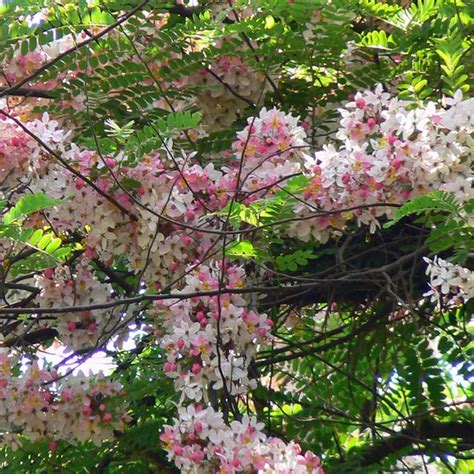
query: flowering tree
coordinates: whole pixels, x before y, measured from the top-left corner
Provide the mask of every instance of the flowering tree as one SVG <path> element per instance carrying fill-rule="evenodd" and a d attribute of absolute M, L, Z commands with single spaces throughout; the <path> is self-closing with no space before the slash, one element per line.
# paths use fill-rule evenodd
<path fill-rule="evenodd" d="M 0 464 L 4 472 L 185 473 L 298 473 L 427 472 L 471 472 L 474 441 L 469 380 L 474 284 L 474 191 L 473 187 L 474 101 L 468 94 L 472 80 L 474 18 L 467 2 L 453 0 L 383 1 L 369 0 L 241 0 L 167 4 L 160 0 L 88 0 L 74 1 L 17 0 L 0 4 L 0 263 Z"/>

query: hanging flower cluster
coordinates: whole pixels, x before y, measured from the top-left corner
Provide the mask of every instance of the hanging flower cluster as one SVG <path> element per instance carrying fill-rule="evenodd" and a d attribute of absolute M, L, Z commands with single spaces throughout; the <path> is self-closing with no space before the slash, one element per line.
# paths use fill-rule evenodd
<path fill-rule="evenodd" d="M 337 137 L 341 142 L 341 146 L 327 145 L 312 157 L 307 157 L 305 165 L 308 171 L 309 184 L 304 193 L 305 203 L 299 203 L 294 210 L 300 217 L 320 210 L 322 215 L 310 221 L 300 221 L 290 226 L 290 235 L 306 241 L 312 237 L 326 241 L 332 233 L 343 229 L 348 221 L 356 220 L 358 224 L 369 225 L 372 232 L 379 226 L 379 219 L 384 216 L 389 217 L 393 215 L 393 208 L 386 205 L 403 203 L 407 200 L 437 189 L 451 191 L 461 202 L 474 196 L 470 158 L 474 150 L 472 135 L 474 124 L 474 99 L 462 100 L 461 94 L 450 100 L 445 100 L 442 108 L 431 102 L 424 107 L 413 109 L 413 104 L 393 98 L 379 86 L 375 90 L 356 94 L 353 100 L 340 110 L 342 117 Z"/>
<path fill-rule="evenodd" d="M 236 169 L 240 171 L 240 178 L 239 189 L 243 194 L 248 193 L 247 202 L 275 191 L 273 184 L 286 181 L 285 180 L 301 171 L 302 153 L 308 147 L 305 140 L 306 134 L 303 128 L 298 125 L 298 119 L 275 108 L 269 110 L 262 108 L 258 117 L 248 120 L 248 124 L 245 129 L 237 133 L 237 140 L 233 143 L 232 148 L 234 154 L 233 169 L 223 168 L 235 174 Z"/>
<path fill-rule="evenodd" d="M 262 432 L 264 425 L 245 415 L 241 421 L 232 421 L 230 425 L 225 423 L 223 413 L 210 407 L 205 408 L 202 402 L 209 403 L 209 393 L 224 389 L 227 394 L 237 396 L 246 394 L 248 390 L 256 388 L 256 381 L 249 378 L 249 365 L 255 353 L 257 344 L 269 338 L 273 322 L 265 315 L 246 309 L 247 303 L 244 298 L 235 294 L 224 293 L 220 295 L 156 303 L 155 313 L 163 321 L 165 333 L 162 343 L 168 354 L 164 367 L 165 372 L 175 380 L 175 387 L 181 394 L 178 416 L 173 426 L 166 426 L 161 438 L 168 452 L 168 457 L 184 472 L 195 473 L 218 472 L 231 474 L 253 471 L 261 473 L 323 473 L 318 457 L 309 452 L 303 456 L 298 445 L 293 443 L 287 444 L 277 438 L 269 438 Z M 233 289 L 242 287 L 245 274 L 242 268 L 225 264 L 214 268 L 201 266 L 187 276 L 183 293 L 195 293 L 216 290 L 220 288 Z M 221 273 L 225 276 L 224 280 L 219 279 Z"/>
<path fill-rule="evenodd" d="M 0 191 L 5 192 L 16 187 L 24 176 L 28 166 L 28 161 L 27 157 L 30 152 L 28 145 L 30 138 L 24 132 L 19 131 L 17 127 L 2 116 L 0 120 Z M 3 105 L 0 98 L 0 107 Z"/>
<path fill-rule="evenodd" d="M 257 344 L 268 337 L 273 323 L 265 314 L 259 314 L 246 308 L 247 302 L 240 295 L 227 293 L 221 295 L 193 298 L 180 301 L 161 302 L 156 305 L 156 310 L 165 327 L 166 335 L 161 344 L 167 350 L 168 356 L 163 369 L 169 376 L 175 379 L 175 385 L 182 399 L 200 400 L 207 399 L 207 389 L 219 390 L 226 384 L 226 390 L 233 395 L 245 393 L 256 386 L 255 380 L 249 380 L 248 373 L 249 365 L 255 353 Z M 243 268 L 225 264 L 212 268 L 202 265 L 186 277 L 186 284 L 181 291 L 185 293 L 212 291 L 218 292 L 219 288 L 235 289 L 243 287 L 245 275 Z M 225 276 L 224 280 L 219 279 L 221 271 Z"/>
<path fill-rule="evenodd" d="M 111 404 L 109 398 L 124 395 L 120 384 L 108 381 L 101 374 L 91 377 L 80 374 L 62 379 L 56 371 L 43 369 L 35 362 L 29 365 L 25 372 L 16 376 L 13 369 L 16 363 L 13 357 L 1 352 L 0 357 L 0 421 L 2 428 L 0 443 L 16 448 L 22 444 L 17 432 L 33 441 L 46 437 L 50 438 L 50 448 L 54 450 L 57 440 L 71 442 L 92 440 L 96 445 L 100 445 L 104 439 L 112 439 L 114 430 L 122 430 L 129 418 L 124 414 L 124 407 Z"/>
<path fill-rule="evenodd" d="M 57 307 L 88 306 L 112 300 L 112 289 L 110 285 L 98 281 L 88 266 L 88 259 L 83 259 L 76 265 L 73 274 L 70 268 L 60 266 L 44 271 L 42 275 L 36 277 L 36 285 L 41 291 L 38 300 L 41 307 L 50 308 Z M 85 310 L 78 313 L 65 313 L 57 315 L 55 326 L 58 332 L 58 338 L 68 347 L 74 350 L 85 348 L 93 348 L 99 340 L 101 336 L 114 333 L 114 329 L 120 320 L 122 315 L 102 310 Z M 26 329 L 23 325 L 17 328 L 17 332 Z M 42 322 L 43 326 L 47 326 L 47 322 Z"/>
<path fill-rule="evenodd" d="M 430 290 L 423 296 L 430 296 L 433 302 L 437 302 L 444 300 L 451 304 L 458 304 L 466 302 L 470 299 L 474 298 L 474 273 L 466 268 L 451 263 L 444 260 L 439 257 L 435 256 L 434 259 L 423 258 L 428 265 L 426 273 L 429 277 Z"/>
<path fill-rule="evenodd" d="M 201 70 L 189 79 L 189 84 L 198 88 L 196 99 L 197 106 L 202 113 L 205 126 L 208 131 L 212 131 L 229 128 L 243 111 L 252 103 L 256 103 L 268 88 L 264 74 L 252 68 L 245 59 L 237 55 L 223 54 L 215 59 L 208 67 Z M 223 44 L 221 40 L 215 47 L 222 48 Z"/>
<path fill-rule="evenodd" d="M 319 458 L 310 452 L 303 455 L 298 444 L 291 442 L 287 444 L 277 438 L 268 438 L 262 431 L 264 424 L 257 422 L 256 418 L 244 415 L 241 421 L 232 421 L 229 425 L 224 422 L 222 414 L 210 408 L 205 408 L 201 405 L 178 408 L 179 419 L 176 419 L 173 426 L 166 426 L 161 438 L 169 454 L 169 458 L 185 473 L 205 474 L 211 472 L 230 474 L 253 472 L 264 474 L 308 474 L 323 474 Z"/>

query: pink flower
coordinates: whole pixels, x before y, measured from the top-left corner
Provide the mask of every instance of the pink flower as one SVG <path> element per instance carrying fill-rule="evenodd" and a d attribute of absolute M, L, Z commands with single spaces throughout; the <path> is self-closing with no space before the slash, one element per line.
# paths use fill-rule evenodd
<path fill-rule="evenodd" d="M 68 321 L 66 326 L 68 330 L 68 331 L 73 332 L 77 331 L 76 330 L 76 323 L 72 321 Z"/>
<path fill-rule="evenodd" d="M 175 372 L 177 368 L 177 365 L 174 363 L 167 361 L 164 364 L 163 369 L 166 373 L 173 372 Z"/>
<path fill-rule="evenodd" d="M 204 458 L 204 455 L 202 451 L 197 451 L 197 450 L 193 452 L 191 456 L 191 460 L 196 463 L 197 463 L 201 462 Z"/>

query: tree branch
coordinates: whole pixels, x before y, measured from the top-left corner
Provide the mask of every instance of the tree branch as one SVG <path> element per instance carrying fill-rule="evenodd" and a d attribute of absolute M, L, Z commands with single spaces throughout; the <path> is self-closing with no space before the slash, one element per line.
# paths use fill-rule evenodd
<path fill-rule="evenodd" d="M 418 429 L 412 427 L 402 430 L 399 434 L 384 438 L 362 450 L 359 455 L 355 455 L 355 462 L 361 467 L 373 465 L 381 462 L 384 458 L 416 443 L 427 441 L 432 439 L 451 438 L 461 439 L 463 445 L 469 445 L 474 449 L 474 423 L 468 422 L 441 422 L 430 420 L 423 420 Z M 350 465 L 354 464 L 353 460 Z"/>
<path fill-rule="evenodd" d="M 51 93 L 45 90 L 37 89 L 32 88 L 32 89 L 20 87 L 12 90 L 11 87 L 0 87 L 0 97 L 5 96 L 30 97 L 39 98 L 53 99 L 54 97 Z"/>

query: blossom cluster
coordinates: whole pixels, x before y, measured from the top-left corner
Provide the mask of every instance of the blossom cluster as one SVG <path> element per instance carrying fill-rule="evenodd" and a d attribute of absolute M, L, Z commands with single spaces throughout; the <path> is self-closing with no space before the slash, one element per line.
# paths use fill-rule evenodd
<path fill-rule="evenodd" d="M 86 33 L 79 33 L 77 34 L 67 34 L 53 40 L 46 44 L 36 46 L 32 51 L 24 52 L 20 49 L 15 50 L 11 58 L 5 58 L 0 66 L 0 86 L 10 86 L 32 75 L 42 67 L 80 42 L 87 38 Z M 76 76 L 80 70 L 78 67 L 66 71 L 57 73 L 46 81 L 32 79 L 23 87 L 40 90 L 46 92 L 55 89 Z M 35 105 L 48 103 L 43 99 L 30 98 L 26 100 L 21 100 L 21 105 L 22 113 L 31 113 Z M 79 110 L 83 106 L 84 94 L 80 94 L 63 103 L 65 105 L 70 105 L 75 109 Z M 40 13 L 35 20 L 39 23 L 44 21 L 45 17 Z M 19 101 L 12 98 L 8 98 L 11 104 Z"/>
<path fill-rule="evenodd" d="M 88 266 L 87 258 L 76 264 L 73 274 L 70 268 L 59 266 L 45 270 L 41 275 L 36 276 L 36 285 L 41 291 L 37 300 L 41 307 L 47 308 L 79 306 L 88 307 L 95 304 L 104 303 L 112 299 L 112 289 L 110 284 L 100 282 Z M 58 338 L 69 348 L 75 350 L 93 347 L 105 333 L 113 334 L 115 325 L 120 321 L 121 315 L 102 310 L 85 310 L 81 312 L 71 313 L 67 312 L 58 314 L 54 325 L 58 333 Z M 47 322 L 42 321 L 40 324 L 47 326 Z M 17 330 L 25 330 L 22 325 Z"/>
<path fill-rule="evenodd" d="M 113 430 L 122 430 L 129 418 L 124 413 L 124 408 L 113 404 L 110 399 L 124 394 L 121 384 L 105 379 L 100 373 L 93 377 L 87 377 L 80 373 L 74 376 L 70 375 L 63 378 L 55 371 L 42 368 L 34 361 L 19 375 L 15 375 L 14 368 L 18 363 L 13 356 L 1 352 L 0 357 L 0 420 L 2 428 L 0 443 L 16 448 L 22 444 L 18 433 L 32 441 L 49 437 L 51 450 L 55 448 L 57 441 L 73 442 L 90 440 L 99 446 L 104 440 L 113 438 Z"/>
<path fill-rule="evenodd" d="M 259 98 L 268 87 L 264 74 L 254 69 L 241 57 L 237 55 L 221 54 L 207 68 L 203 68 L 189 79 L 189 84 L 199 89 L 196 98 L 196 103 L 202 113 L 205 126 L 208 131 L 212 131 L 229 128 L 240 114 L 252 103 L 256 103 Z"/>
<path fill-rule="evenodd" d="M 183 472 L 196 473 L 216 472 L 227 473 L 257 472 L 264 473 L 308 473 L 323 474 L 319 458 L 309 451 L 303 456 L 298 445 L 293 443 L 287 444 L 276 438 L 267 438 L 263 431 L 263 423 L 257 423 L 256 419 L 244 416 L 242 420 L 225 424 L 223 413 L 209 406 L 211 392 L 217 393 L 222 390 L 232 396 L 240 397 L 256 387 L 256 381 L 249 376 L 249 366 L 255 354 L 258 344 L 270 340 L 273 321 L 264 314 L 249 309 L 246 299 L 231 291 L 242 287 L 246 275 L 242 267 L 217 262 L 213 267 L 204 265 L 188 269 L 186 283 L 181 292 L 189 295 L 210 292 L 210 296 L 192 296 L 188 298 L 156 302 L 154 311 L 162 325 L 164 333 L 161 343 L 168 355 L 163 370 L 174 380 L 176 390 L 181 394 L 179 402 L 178 415 L 173 426 L 166 426 L 161 438 L 168 452 L 168 456 Z"/>
<path fill-rule="evenodd" d="M 62 157 L 83 176 L 92 180 L 103 193 L 111 197 L 134 216 L 134 220 L 119 210 L 115 204 L 88 186 L 83 180 L 50 159 L 40 144 L 29 140 L 26 146 L 34 179 L 29 183 L 32 191 L 42 191 L 51 197 L 60 199 L 71 195 L 61 206 L 48 212 L 48 217 L 58 232 L 79 229 L 85 233 L 84 242 L 87 248 L 87 256 L 108 262 L 125 253 L 129 256 L 131 269 L 144 272 L 143 278 L 151 285 L 165 285 L 170 283 L 169 277 L 177 270 L 182 270 L 206 252 L 215 240 L 209 234 L 187 230 L 189 226 L 199 229 L 201 219 L 209 213 L 221 210 L 237 192 L 247 203 L 270 191 L 273 184 L 299 172 L 301 168 L 301 151 L 305 146 L 305 132 L 294 117 L 274 109 L 262 109 L 258 117 L 239 133 L 233 147 L 233 157 L 220 172 L 211 163 L 204 166 L 191 162 L 192 156 L 161 156 L 156 152 L 146 156 L 138 163 L 128 166 L 122 165 L 123 156 L 100 156 L 94 152 L 79 148 L 61 128 L 58 123 L 45 114 L 39 119 L 28 122 L 28 128 L 46 144 Z M 136 188 L 127 190 L 124 186 L 125 181 L 136 183 Z M 240 169 L 239 162 L 244 150 L 244 166 Z"/>
<path fill-rule="evenodd" d="M 27 158 L 30 153 L 30 149 L 28 147 L 28 143 L 32 140 L 28 136 L 15 125 L 8 121 L 2 116 L 0 116 L 0 192 L 5 192 L 16 187 L 24 176 L 28 166 L 28 160 Z M 3 106 L 2 101 L 0 98 L 0 106 Z"/>
<path fill-rule="evenodd" d="M 273 322 L 264 314 L 260 314 L 246 308 L 247 302 L 238 294 L 225 293 L 213 296 L 197 297 L 184 300 L 157 302 L 155 309 L 162 320 L 166 334 L 161 344 L 167 351 L 167 360 L 164 365 L 165 372 L 174 379 L 177 391 L 181 393 L 181 398 L 199 401 L 207 398 L 207 391 L 209 387 L 215 390 L 221 389 L 225 383 L 230 394 L 235 395 L 246 393 L 248 389 L 257 387 L 255 381 L 248 378 L 248 367 L 255 353 L 257 344 L 269 337 Z M 245 272 L 241 267 L 224 264 L 211 268 L 203 264 L 187 275 L 182 293 L 217 292 L 221 287 L 229 290 L 241 288 L 244 284 Z M 222 271 L 225 276 L 224 281 L 219 278 Z"/>
<path fill-rule="evenodd" d="M 459 265 L 456 265 L 446 261 L 435 255 L 434 259 L 424 258 L 425 262 L 428 264 L 426 272 L 430 280 L 430 289 L 424 296 L 430 296 L 433 302 L 438 302 L 443 299 L 452 304 L 457 304 L 468 301 L 470 299 L 474 298 L 474 272 Z"/>
<path fill-rule="evenodd" d="M 237 138 L 232 145 L 232 150 L 234 154 L 233 168 L 223 168 L 231 174 L 236 169 L 240 170 L 241 178 L 239 184 L 239 191 L 248 194 L 246 201 L 251 201 L 264 195 L 275 191 L 275 185 L 302 171 L 302 151 L 307 149 L 306 134 L 303 128 L 298 125 L 298 119 L 290 114 L 285 113 L 274 108 L 269 110 L 262 108 L 258 116 L 248 119 L 248 125 L 241 131 L 237 133 Z"/>
<path fill-rule="evenodd" d="M 424 107 L 413 108 L 413 104 L 393 98 L 379 86 L 375 90 L 359 93 L 340 111 L 342 118 L 337 136 L 342 145 L 327 144 L 313 156 L 308 156 L 305 163 L 309 183 L 304 193 L 305 203 L 297 204 L 295 211 L 299 216 L 310 215 L 315 209 L 320 210 L 320 215 L 309 221 L 300 221 L 290 226 L 289 235 L 308 241 L 311 237 L 326 241 L 329 236 L 343 229 L 348 221 L 354 220 L 360 225 L 369 225 L 372 232 L 379 226 L 381 217 L 392 217 L 395 206 L 420 195 L 439 189 L 451 192 L 461 201 L 469 200 L 474 194 L 470 157 L 474 150 L 472 131 L 474 127 L 474 99 L 462 100 L 462 94 L 444 101 L 444 107 L 439 107 L 432 101 Z"/>
<path fill-rule="evenodd" d="M 263 474 L 308 474 L 324 474 L 319 458 L 310 452 L 302 455 L 300 446 L 293 442 L 287 444 L 277 438 L 268 438 L 263 432 L 263 423 L 257 422 L 256 418 L 244 415 L 240 421 L 234 420 L 229 425 L 225 423 L 222 414 L 209 407 L 205 408 L 201 405 L 178 408 L 179 417 L 172 426 L 165 426 L 161 439 L 169 453 L 169 457 L 183 473 L 204 474 L 210 472 L 218 472 L 224 474 L 233 474 L 249 472 L 257 472 Z"/>
<path fill-rule="evenodd" d="M 17 82 L 32 74 L 41 66 L 50 61 L 73 46 L 75 42 L 86 38 L 86 34 L 80 34 L 75 38 L 71 35 L 65 35 L 58 39 L 55 39 L 48 43 L 43 45 L 37 45 L 34 50 L 25 53 L 20 49 L 15 50 L 14 54 L 2 64 L 2 82 L 5 81 L 7 85 Z M 58 77 L 55 81 L 46 82 L 42 81 L 38 83 L 42 89 L 49 89 L 59 83 L 56 81 L 62 77 Z M 43 20 L 38 16 L 35 20 L 40 21 Z"/>
<path fill-rule="evenodd" d="M 30 184 L 32 191 L 42 191 L 51 197 L 60 199 L 70 196 L 62 205 L 47 211 L 48 218 L 58 232 L 70 232 L 77 229 L 85 235 L 83 240 L 88 258 L 110 263 L 116 258 L 124 254 L 129 255 L 129 263 L 132 269 L 145 272 L 144 277 L 150 284 L 165 283 L 170 274 L 170 270 L 194 260 L 196 253 L 190 245 L 193 241 L 181 228 L 169 224 L 166 218 L 193 225 L 204 210 L 194 196 L 200 190 L 187 187 L 184 182 L 200 181 L 201 187 L 214 172 L 212 168 L 190 167 L 189 171 L 173 170 L 166 171 L 167 164 L 155 152 L 133 167 L 120 165 L 124 156 L 101 156 L 91 151 L 82 149 L 73 143 L 68 144 L 65 136 L 59 143 L 54 140 L 57 124 L 48 128 L 44 124 L 52 122 L 44 115 L 27 125 L 42 141 L 59 154 L 78 172 L 78 176 L 52 160 L 38 143 L 31 144 L 30 165 L 36 177 Z M 128 181 L 138 184 L 134 189 L 126 189 L 123 183 Z M 91 179 L 98 189 L 91 189 L 83 179 Z M 121 206 L 121 211 L 115 203 Z"/>

